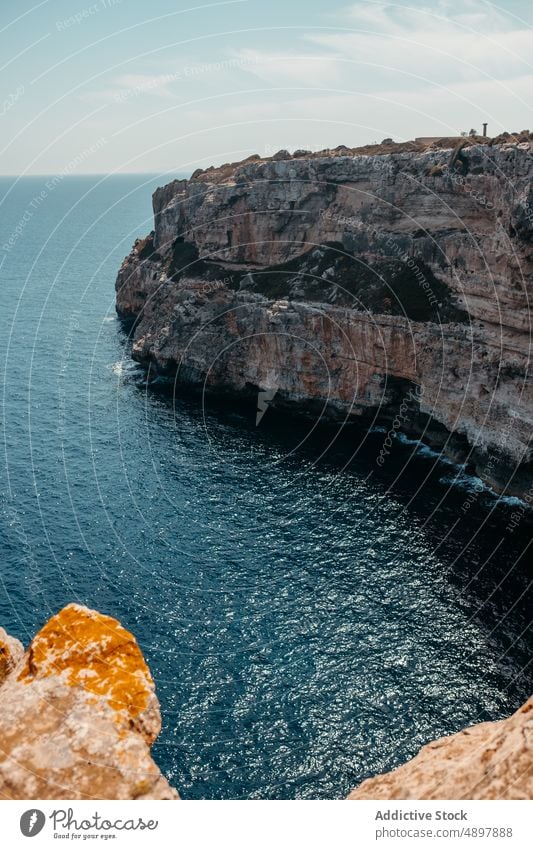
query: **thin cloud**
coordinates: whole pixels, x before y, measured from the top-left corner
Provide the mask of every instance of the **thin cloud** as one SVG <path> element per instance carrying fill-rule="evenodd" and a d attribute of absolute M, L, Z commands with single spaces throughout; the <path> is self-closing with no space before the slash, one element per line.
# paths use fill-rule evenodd
<path fill-rule="evenodd" d="M 244 48 L 234 53 L 241 60 L 243 69 L 260 79 L 274 85 L 322 85 L 341 81 L 343 72 L 335 55 L 321 55 L 317 53 L 311 54 L 270 52 Z"/>
<path fill-rule="evenodd" d="M 467 1 L 460 3 L 441 2 L 430 7 L 423 6 L 416 8 L 401 4 L 381 4 L 371 3 L 354 6 L 347 12 L 351 31 L 343 32 L 308 33 L 305 37 L 307 41 L 322 49 L 326 48 L 340 57 L 361 62 L 383 63 L 391 68 L 445 82 L 464 80 L 468 81 L 487 76 L 502 80 L 524 76 L 532 67 L 533 32 L 527 28 L 518 28 L 516 20 L 488 5 L 480 10 L 479 3 L 472 4 Z"/>

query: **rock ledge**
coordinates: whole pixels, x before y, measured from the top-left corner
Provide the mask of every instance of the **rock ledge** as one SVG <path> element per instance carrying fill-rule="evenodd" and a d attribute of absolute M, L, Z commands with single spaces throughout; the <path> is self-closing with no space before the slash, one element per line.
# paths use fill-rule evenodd
<path fill-rule="evenodd" d="M 0 636 L 0 736 L 2 743 L 0 754 L 0 797 L 11 799 L 177 799 L 178 795 L 165 779 L 151 757 L 149 748 L 161 729 L 161 717 L 153 679 L 135 639 L 117 620 L 76 604 L 70 604 L 50 619 L 33 640 L 24 655 L 21 644 L 1 631 Z"/>
<path fill-rule="evenodd" d="M 455 734 L 430 743 L 423 747 L 417 756 L 407 763 L 388 773 L 367 779 L 348 796 L 350 800 L 403 799 L 429 800 L 436 799 L 457 800 L 492 799 L 533 800 L 533 696 L 513 716 L 501 721 L 480 723 Z"/>

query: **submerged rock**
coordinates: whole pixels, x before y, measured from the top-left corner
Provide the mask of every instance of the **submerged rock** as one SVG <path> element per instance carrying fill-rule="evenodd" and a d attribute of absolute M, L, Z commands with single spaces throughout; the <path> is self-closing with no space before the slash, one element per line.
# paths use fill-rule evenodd
<path fill-rule="evenodd" d="M 71 604 L 50 619 L 32 641 L 24 655 L 20 643 L 0 633 L 0 658 L 4 644 L 10 646 L 9 670 L 0 691 L 0 797 L 11 799 L 176 799 L 179 795 L 169 785 L 150 756 L 150 747 L 160 731 L 161 717 L 153 680 L 135 639 L 117 620 L 76 604 Z"/>
<path fill-rule="evenodd" d="M 480 723 L 451 736 L 442 738 L 423 747 L 417 756 L 407 763 L 388 773 L 367 779 L 349 795 L 348 799 L 428 799 L 500 799 L 533 800 L 533 696 L 511 717 L 501 721 Z"/>

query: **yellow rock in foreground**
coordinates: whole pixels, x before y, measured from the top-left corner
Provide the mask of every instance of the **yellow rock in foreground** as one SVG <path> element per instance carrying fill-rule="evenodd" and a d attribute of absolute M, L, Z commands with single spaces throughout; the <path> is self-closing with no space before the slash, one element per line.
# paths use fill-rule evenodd
<path fill-rule="evenodd" d="M 36 636 L 23 656 L 20 644 L 4 633 L 0 635 L 0 661 L 4 653 L 8 659 L 0 669 L 0 798 L 17 799 L 178 799 L 178 794 L 169 785 L 152 759 L 149 748 L 160 732 L 161 718 L 154 683 L 135 638 L 114 619 L 76 604 L 70 604 L 48 622 Z"/>
<path fill-rule="evenodd" d="M 533 696 L 511 717 L 502 721 L 481 723 L 448 737 L 442 738 L 423 747 L 417 756 L 407 763 L 392 771 L 366 780 L 349 795 L 348 799 L 455 799 L 502 799 L 533 800 Z"/>

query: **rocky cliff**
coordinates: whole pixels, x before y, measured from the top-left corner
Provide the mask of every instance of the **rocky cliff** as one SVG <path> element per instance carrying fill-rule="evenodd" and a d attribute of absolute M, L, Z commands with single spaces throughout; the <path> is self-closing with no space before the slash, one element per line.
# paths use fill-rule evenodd
<path fill-rule="evenodd" d="M 167 782 L 150 756 L 150 747 L 160 731 L 161 719 L 153 681 L 134 637 L 113 618 L 72 603 L 48 621 L 25 652 L 21 643 L 0 630 L 0 799 L 179 799 L 178 794 Z M 366 780 L 350 794 L 349 799 L 533 799 L 533 701 L 533 697 L 507 721 L 483 723 L 425 746 L 413 760 L 385 775 Z"/>
<path fill-rule="evenodd" d="M 132 355 L 161 375 L 172 375 L 178 384 L 212 392 L 254 395 L 263 389 L 273 396 L 272 405 L 289 405 L 322 417 L 366 423 L 393 418 L 406 399 L 401 426 L 470 466 L 495 488 L 531 499 L 533 390 L 529 374 L 533 256 L 532 137 L 526 132 L 516 139 L 470 139 L 453 150 L 454 142 L 445 140 L 425 148 L 423 144 L 383 145 L 374 149 L 325 151 L 320 154 L 282 152 L 267 160 L 254 157 L 237 164 L 195 172 L 190 180 L 176 180 L 153 194 L 154 232 L 136 244 L 118 272 L 116 305 L 120 316 L 136 320 Z"/>
<path fill-rule="evenodd" d="M 160 731 L 161 718 L 153 680 L 134 637 L 114 619 L 72 603 L 50 619 L 32 641 L 25 653 L 19 641 L 0 632 L 0 799 L 175 799 L 179 796 L 169 785 L 150 756 L 150 747 Z"/>
<path fill-rule="evenodd" d="M 349 799 L 502 799 L 533 800 L 533 696 L 511 717 L 502 721 L 481 723 L 451 736 L 427 744 L 413 760 L 389 773 L 366 780 L 350 794 Z"/>

